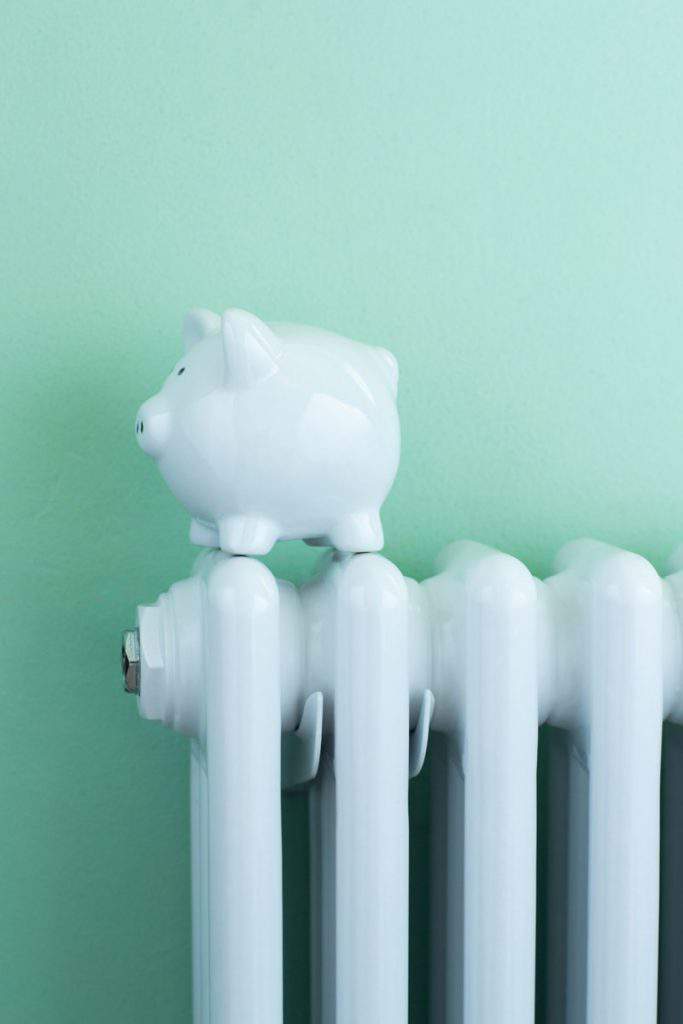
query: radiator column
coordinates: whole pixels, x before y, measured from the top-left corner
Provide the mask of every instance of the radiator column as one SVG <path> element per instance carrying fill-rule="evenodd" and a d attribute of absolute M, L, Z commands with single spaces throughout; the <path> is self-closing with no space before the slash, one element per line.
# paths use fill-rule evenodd
<path fill-rule="evenodd" d="M 208 825 L 207 804 L 208 788 L 203 750 L 198 740 L 193 740 L 191 745 L 190 792 L 191 836 L 192 949 L 193 1024 L 211 1024 L 209 1000 L 209 959 L 208 936 L 209 908 L 208 881 Z"/>
<path fill-rule="evenodd" d="M 661 742 L 663 709 L 662 582 L 651 565 L 639 556 L 588 540 L 569 545 L 559 554 L 559 567 L 572 575 L 576 589 L 578 624 L 576 663 L 581 686 L 583 724 L 579 740 L 588 762 L 588 890 L 586 895 L 587 949 L 570 951 L 569 971 L 583 953 L 586 958 L 586 1024 L 655 1024 L 657 1017 L 657 991 Z M 570 990 L 579 979 L 568 977 Z"/>
<path fill-rule="evenodd" d="M 282 881 L 280 763 L 281 723 L 278 610 L 278 589 L 272 574 L 260 563 L 252 559 L 223 557 L 214 563 L 206 579 L 206 749 L 208 776 L 208 892 L 211 1024 L 282 1024 Z"/>
<path fill-rule="evenodd" d="M 538 693 L 536 681 L 535 584 L 527 569 L 509 556 L 495 554 L 471 566 L 464 577 L 467 596 L 465 636 L 466 665 L 463 764 L 465 779 L 464 1024 L 529 1024 L 534 1018 L 536 871 L 536 783 L 538 720 Z"/>
<path fill-rule="evenodd" d="M 408 1024 L 408 873 L 409 851 L 408 805 L 409 707 L 407 641 L 407 588 L 401 573 L 385 559 L 374 555 L 359 555 L 337 564 L 335 667 L 334 676 L 334 758 L 336 801 L 336 1024 Z"/>
<path fill-rule="evenodd" d="M 446 550 L 444 572 L 426 584 L 434 623 L 435 728 L 452 734 L 464 779 L 464 839 L 461 853 L 458 833 L 463 821 L 462 792 L 453 755 L 442 761 L 438 781 L 448 797 L 447 890 L 435 896 L 447 901 L 445 978 L 434 977 L 442 996 L 434 1002 L 433 1024 L 530 1024 L 534 1018 L 536 865 L 536 780 L 538 721 L 537 583 L 521 562 L 477 544 L 461 543 Z M 462 902 L 453 888 L 462 872 Z"/>

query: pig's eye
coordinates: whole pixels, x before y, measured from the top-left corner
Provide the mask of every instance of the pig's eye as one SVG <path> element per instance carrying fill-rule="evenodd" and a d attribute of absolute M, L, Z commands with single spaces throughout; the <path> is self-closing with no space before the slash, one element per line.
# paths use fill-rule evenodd
<path fill-rule="evenodd" d="M 180 376 L 184 373 L 186 368 L 185 367 L 181 367 L 177 372 L 177 375 Z"/>

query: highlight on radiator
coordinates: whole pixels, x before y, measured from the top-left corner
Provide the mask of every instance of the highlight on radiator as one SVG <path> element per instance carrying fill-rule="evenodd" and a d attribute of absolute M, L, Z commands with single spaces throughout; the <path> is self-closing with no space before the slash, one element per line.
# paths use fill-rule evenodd
<path fill-rule="evenodd" d="M 562 548 L 552 577 L 539 581 L 515 558 L 472 542 L 455 543 L 443 553 L 436 576 L 418 584 L 378 554 L 330 555 L 315 578 L 300 588 L 276 579 L 260 561 L 214 551 L 200 556 L 193 576 L 172 586 L 154 605 L 139 607 L 137 628 L 124 638 L 127 689 L 139 692 L 139 712 L 191 737 L 194 1024 L 282 1024 L 282 897 L 280 787 L 309 787 L 312 897 L 312 1020 L 318 1024 L 408 1024 L 408 783 L 422 766 L 430 736 L 439 734 L 432 761 L 432 1023 L 442 1024 L 533 1024 L 535 1009 L 537 758 L 539 724 L 550 723 L 566 733 L 569 781 L 566 821 L 567 911 L 561 923 L 561 1019 L 569 1024 L 654 1024 L 657 1014 L 661 729 L 664 718 L 683 722 L 683 551 L 674 557 L 664 580 L 642 556 L 584 539 Z"/>

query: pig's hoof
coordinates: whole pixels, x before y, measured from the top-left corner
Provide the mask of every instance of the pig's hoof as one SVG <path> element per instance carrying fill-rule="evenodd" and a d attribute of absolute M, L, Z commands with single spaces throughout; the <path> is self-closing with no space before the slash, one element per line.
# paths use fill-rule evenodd
<path fill-rule="evenodd" d="M 216 548 L 220 547 L 219 534 L 216 528 L 196 519 L 192 519 L 190 527 L 190 542 L 196 545 L 205 547 Z"/>
<path fill-rule="evenodd" d="M 338 521 L 330 532 L 330 542 L 338 551 L 355 553 L 379 551 L 382 547 L 384 542 L 382 525 L 378 513 L 372 512 L 370 513 L 357 513 L 346 517 Z"/>
<path fill-rule="evenodd" d="M 226 552 L 239 555 L 264 555 L 268 553 L 278 539 L 278 531 L 273 523 L 267 519 L 255 517 L 235 516 L 219 522 L 219 537 L 221 549 Z"/>

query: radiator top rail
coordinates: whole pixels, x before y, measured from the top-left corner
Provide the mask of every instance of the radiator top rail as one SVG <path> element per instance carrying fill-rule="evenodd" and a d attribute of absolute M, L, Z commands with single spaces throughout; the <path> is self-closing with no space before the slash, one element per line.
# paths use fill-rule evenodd
<path fill-rule="evenodd" d="M 671 573 L 663 580 L 643 557 L 593 540 L 579 540 L 562 547 L 556 561 L 557 573 L 541 582 L 518 559 L 471 541 L 452 543 L 439 558 L 440 573 L 420 583 L 402 576 L 390 562 L 378 555 L 328 556 L 318 574 L 300 588 L 274 578 L 261 563 L 255 575 L 244 573 L 245 592 L 263 584 L 277 592 L 282 726 L 284 733 L 308 734 L 320 716 L 322 732 L 333 732 L 335 693 L 335 659 L 344 655 L 335 648 L 338 620 L 346 612 L 339 593 L 350 578 L 361 595 L 370 591 L 377 602 L 403 604 L 409 677 L 411 731 L 420 727 L 420 743 L 424 740 L 425 727 L 455 735 L 463 722 L 474 615 L 478 619 L 477 643 L 489 647 L 494 658 L 498 632 L 513 633 L 529 668 L 516 685 L 534 691 L 539 721 L 571 729 L 585 738 L 590 696 L 583 668 L 599 628 L 609 629 L 610 609 L 618 609 L 616 629 L 635 616 L 647 629 L 655 649 L 664 718 L 683 722 L 683 547 L 670 560 Z M 215 585 L 230 557 L 217 551 L 200 555 L 192 577 L 175 584 L 152 605 L 139 607 L 137 629 L 124 632 L 122 656 L 126 691 L 138 694 L 141 715 L 199 739 L 202 731 L 202 683 L 205 660 L 212 655 L 202 646 L 204 608 L 203 591 Z M 603 607 L 599 626 L 595 604 Z"/>

